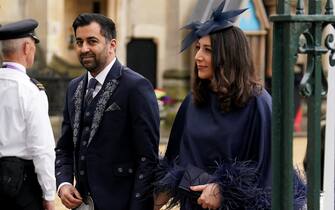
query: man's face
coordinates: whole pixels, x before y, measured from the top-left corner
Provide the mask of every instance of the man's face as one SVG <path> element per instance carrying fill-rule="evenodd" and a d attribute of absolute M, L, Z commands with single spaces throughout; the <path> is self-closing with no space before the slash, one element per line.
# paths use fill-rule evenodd
<path fill-rule="evenodd" d="M 115 56 L 116 40 L 112 39 L 111 41 L 107 41 L 104 36 L 100 33 L 101 29 L 100 24 L 93 22 L 86 26 L 78 27 L 76 31 L 76 50 L 80 63 L 89 71 L 90 71 L 93 76 L 96 75 L 104 69 L 112 60 Z"/>

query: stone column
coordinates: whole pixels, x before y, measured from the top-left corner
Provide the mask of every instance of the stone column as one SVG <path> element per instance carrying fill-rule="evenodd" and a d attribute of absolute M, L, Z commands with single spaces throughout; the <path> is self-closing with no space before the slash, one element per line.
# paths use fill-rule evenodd
<path fill-rule="evenodd" d="M 181 1 L 177 0 L 169 0 L 167 3 L 166 22 L 167 20 L 166 33 L 166 57 L 165 70 L 163 76 L 164 81 L 163 84 L 164 89 L 167 91 L 168 95 L 178 100 L 182 100 L 185 96 L 190 90 L 190 71 L 192 68 L 190 62 L 190 54 L 188 50 L 180 54 L 180 44 L 185 34 L 185 32 L 179 29 L 187 23 L 188 18 L 191 16 L 193 7 L 195 6 L 196 0 L 185 0 Z"/>
<path fill-rule="evenodd" d="M 25 16 L 25 7 L 24 3 L 23 6 L 21 0 L 0 0 L 0 23 L 3 24 L 9 23 L 12 22 L 23 19 Z M 0 51 L 0 65 L 2 62 L 2 56 Z"/>
<path fill-rule="evenodd" d="M 38 57 L 39 61 L 38 62 L 46 63 L 46 59 L 45 52 L 47 52 L 48 47 L 47 36 L 48 27 L 47 22 L 48 24 L 47 17 L 47 13 L 48 15 L 47 8 L 47 1 L 32 0 L 28 1 L 26 0 L 25 3 L 25 17 L 23 18 L 33 18 L 39 21 L 39 25 L 36 31 L 38 37 L 40 41 L 39 45 L 38 46 L 41 50 L 43 53 Z"/>
<path fill-rule="evenodd" d="M 12 22 L 23 19 L 25 16 L 25 5 L 24 3 L 23 5 L 21 0 L 1 0 L 0 3 L 0 15 L 1 13 L 0 20 L 1 24 L 5 24 L 11 22 Z"/>
<path fill-rule="evenodd" d="M 126 64 L 126 45 L 128 41 L 127 39 L 128 35 L 128 22 L 129 14 L 128 9 L 129 5 L 128 0 L 117 0 L 113 3 L 114 0 L 108 0 L 108 4 L 114 5 L 112 4 L 116 5 L 114 6 L 109 7 L 107 14 L 113 16 L 112 12 L 114 12 L 110 9 L 116 9 L 113 11 L 117 12 L 114 15 L 115 18 L 113 19 L 116 25 L 117 35 L 117 53 L 116 53 L 119 60 L 124 64 Z"/>
<path fill-rule="evenodd" d="M 118 12 L 119 10 L 118 5 L 119 1 L 117 0 L 111 0 L 107 1 L 106 15 L 114 21 L 116 21 Z"/>
<path fill-rule="evenodd" d="M 271 78 L 272 76 L 272 63 L 273 51 L 272 53 L 273 45 L 273 22 L 270 21 L 270 27 L 268 30 L 267 47 L 266 60 L 265 75 L 267 78 Z M 269 17 L 276 14 L 276 0 L 265 0 L 263 1 L 267 11 Z"/>
<path fill-rule="evenodd" d="M 180 38 L 181 38 L 179 28 L 180 26 L 179 21 L 180 11 L 179 4 L 179 0 L 169 0 L 166 5 L 166 34 L 167 34 L 165 46 L 166 48 L 166 64 L 165 68 L 168 69 L 181 69 L 181 57 L 179 56 Z"/>
<path fill-rule="evenodd" d="M 65 28 L 71 27 L 69 26 L 64 27 L 65 23 L 64 10 L 65 5 L 64 4 L 64 0 L 60 0 L 56 1 L 52 0 L 48 0 L 47 3 L 47 9 L 48 13 L 46 17 L 47 37 L 46 36 L 47 44 L 46 54 L 47 58 L 47 62 L 50 62 L 52 58 L 53 54 L 57 54 L 58 56 L 65 55 L 68 51 L 70 41 L 70 37 L 66 37 L 65 30 Z M 65 56 L 68 57 L 70 56 Z"/>

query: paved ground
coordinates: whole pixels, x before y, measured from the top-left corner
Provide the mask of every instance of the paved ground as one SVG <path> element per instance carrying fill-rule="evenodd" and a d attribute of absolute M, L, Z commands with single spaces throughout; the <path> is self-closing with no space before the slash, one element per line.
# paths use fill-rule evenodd
<path fill-rule="evenodd" d="M 302 168 L 303 156 L 304 158 L 306 147 L 306 138 L 304 137 L 297 137 L 294 139 L 293 152 L 293 161 L 294 165 L 300 167 L 298 168 Z M 57 196 L 56 203 L 56 210 L 67 210 L 61 203 Z M 162 154 L 165 150 L 165 144 L 160 145 L 160 150 Z M 174 209 L 177 210 L 178 208 Z"/>

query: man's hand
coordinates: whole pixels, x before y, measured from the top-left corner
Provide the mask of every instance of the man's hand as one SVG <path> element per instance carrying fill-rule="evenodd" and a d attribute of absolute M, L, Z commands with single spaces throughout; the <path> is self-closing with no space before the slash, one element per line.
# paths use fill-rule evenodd
<path fill-rule="evenodd" d="M 53 199 L 52 201 L 44 200 L 43 201 L 43 209 L 46 210 L 55 210 L 55 205 Z"/>
<path fill-rule="evenodd" d="M 59 193 L 58 194 L 64 206 L 70 209 L 72 209 L 78 207 L 82 202 L 82 198 L 80 194 L 74 186 L 67 184 L 65 185 L 64 185 L 59 189 Z"/>
<path fill-rule="evenodd" d="M 198 204 L 202 206 L 203 207 L 201 208 L 214 210 L 219 208 L 221 204 L 221 200 L 222 200 L 220 192 L 219 185 L 215 183 L 210 183 L 212 184 L 208 184 L 193 186 L 191 186 L 191 190 L 196 191 L 202 192 L 201 196 L 197 199 Z"/>

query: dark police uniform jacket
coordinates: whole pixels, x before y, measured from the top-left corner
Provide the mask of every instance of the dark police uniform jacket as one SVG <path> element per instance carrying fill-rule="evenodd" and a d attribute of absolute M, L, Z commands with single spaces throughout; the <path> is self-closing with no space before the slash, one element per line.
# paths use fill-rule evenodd
<path fill-rule="evenodd" d="M 130 69 L 122 65 L 116 60 L 108 74 L 101 89 L 87 108 L 84 111 L 84 99 L 87 83 L 87 74 L 77 78 L 71 81 L 68 88 L 63 116 L 62 133 L 56 148 L 56 172 L 57 186 L 64 182 L 73 183 L 74 174 L 76 179 L 76 187 L 84 197 L 89 193 L 92 197 L 96 207 L 100 210 L 145 210 L 153 208 L 152 189 L 151 189 L 155 167 L 157 163 L 159 136 L 159 113 L 156 98 L 151 83 L 143 77 Z"/>

